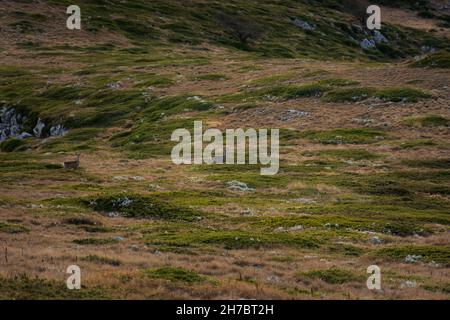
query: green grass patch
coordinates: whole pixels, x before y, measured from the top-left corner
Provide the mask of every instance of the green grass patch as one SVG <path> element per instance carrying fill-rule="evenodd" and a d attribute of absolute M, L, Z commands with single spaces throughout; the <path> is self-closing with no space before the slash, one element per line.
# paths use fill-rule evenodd
<path fill-rule="evenodd" d="M 389 136 L 384 132 L 367 128 L 356 128 L 352 129 L 338 129 L 323 131 L 314 131 L 304 132 L 303 136 L 311 140 L 317 141 L 323 144 L 369 144 L 378 142 L 384 140 Z"/>
<path fill-rule="evenodd" d="M 17 224 L 10 223 L 2 221 L 0 221 L 0 232 L 2 233 L 6 233 L 13 234 L 26 232 L 30 231 L 30 229 L 24 226 Z"/>
<path fill-rule="evenodd" d="M 371 160 L 376 159 L 380 157 L 380 155 L 371 152 L 364 149 L 326 149 L 328 150 L 323 150 L 307 151 L 302 154 L 306 156 L 322 157 L 326 157 L 357 161 L 362 160 Z"/>
<path fill-rule="evenodd" d="M 414 117 L 404 120 L 404 124 L 405 124 L 412 127 L 432 127 L 449 126 L 450 124 L 450 120 L 442 116 L 438 115 L 428 115 L 426 116 Z"/>
<path fill-rule="evenodd" d="M 87 255 L 89 256 L 82 257 L 81 260 L 84 261 L 100 264 L 104 264 L 114 266 L 119 266 L 122 264 L 120 260 L 107 257 L 104 257 L 96 255 Z"/>
<path fill-rule="evenodd" d="M 195 77 L 195 80 L 200 81 L 224 81 L 229 79 L 229 77 L 223 74 L 204 74 Z"/>
<path fill-rule="evenodd" d="M 440 246 L 435 245 L 431 246 L 408 246 L 396 247 L 384 248 L 380 249 L 375 252 L 375 256 L 389 259 L 395 261 L 401 262 L 405 262 L 405 258 L 409 255 L 414 255 L 423 257 L 419 261 L 425 262 L 429 262 L 433 261 L 437 263 L 443 264 L 446 266 L 450 266 L 450 247 L 446 246 Z"/>
<path fill-rule="evenodd" d="M 155 278 L 162 279 L 174 282 L 180 282 L 192 285 L 193 284 L 204 282 L 207 278 L 193 271 L 182 268 L 176 267 L 161 267 L 163 268 L 149 269 L 144 270 L 144 274 L 149 277 Z"/>
<path fill-rule="evenodd" d="M 447 69 L 450 68 L 450 51 L 442 50 L 444 51 L 437 52 L 410 64 L 414 67 L 439 68 Z"/>
<path fill-rule="evenodd" d="M 73 240 L 73 243 L 80 245 L 104 245 L 117 243 L 117 241 L 113 239 L 109 239 L 93 238 L 84 238 L 82 239 L 77 239 Z"/>
<path fill-rule="evenodd" d="M 369 98 L 373 96 L 377 89 L 371 88 L 343 88 L 341 89 L 336 89 L 329 92 L 322 99 L 327 102 L 352 102 L 361 101 Z"/>
<path fill-rule="evenodd" d="M 119 194 L 121 195 L 111 195 L 98 197 L 93 199 L 83 200 L 83 203 L 96 211 L 103 212 L 119 212 L 126 217 L 131 218 L 147 218 L 170 219 L 175 219 L 191 221 L 195 219 L 199 214 L 194 213 L 191 209 L 183 207 L 175 206 L 158 198 L 149 196 L 131 195 Z"/>
<path fill-rule="evenodd" d="M 32 277 L 25 274 L 20 274 L 15 276 L 7 278 L 5 277 L 0 277 L 0 300 L 46 300 L 65 299 L 69 300 L 84 299 L 96 299 L 111 299 L 112 297 L 106 289 L 98 286 L 94 287 L 89 287 L 83 286 L 81 290 L 68 290 L 64 281 L 57 281 L 47 280 L 36 277 Z"/>
<path fill-rule="evenodd" d="M 17 150 L 26 143 L 24 140 L 20 139 L 16 139 L 12 138 L 4 141 L 0 143 L 0 150 L 3 152 L 12 152 Z"/>
<path fill-rule="evenodd" d="M 299 274 L 299 276 L 305 276 L 312 279 L 318 279 L 330 284 L 342 284 L 350 282 L 360 282 L 364 279 L 362 276 L 354 274 L 353 272 L 347 270 L 336 268 L 330 268 L 332 269 L 320 270 L 313 270 Z"/>
<path fill-rule="evenodd" d="M 395 102 L 416 102 L 422 99 L 427 99 L 433 96 L 429 93 L 421 90 L 410 88 L 388 88 L 386 89 L 378 90 L 375 95 L 375 97 L 388 101 Z"/>

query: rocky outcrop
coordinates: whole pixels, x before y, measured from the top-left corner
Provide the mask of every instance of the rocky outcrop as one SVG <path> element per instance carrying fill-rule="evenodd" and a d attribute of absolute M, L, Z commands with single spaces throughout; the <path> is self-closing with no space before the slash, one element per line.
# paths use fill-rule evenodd
<path fill-rule="evenodd" d="M 63 136 L 69 131 L 61 124 L 57 124 L 59 125 L 52 126 L 50 129 L 50 136 Z"/>
<path fill-rule="evenodd" d="M 35 136 L 39 138 L 42 137 L 43 130 L 45 127 L 45 123 L 39 118 L 37 123 L 35 127 L 33 128 L 33 132 Z"/>
<path fill-rule="evenodd" d="M 14 108 L 3 107 L 0 111 L 0 142 L 5 140 L 9 138 L 22 138 L 26 137 L 26 133 L 22 132 L 23 121 L 24 123 L 26 121 L 26 117 L 18 114 Z"/>
<path fill-rule="evenodd" d="M 23 127 L 25 122 L 27 121 L 27 117 L 17 112 L 15 108 L 10 108 L 3 106 L 0 110 L 0 142 L 1 142 L 10 138 L 20 139 L 24 139 L 32 137 L 42 138 L 48 135 L 53 137 L 56 136 L 61 136 L 65 135 L 69 131 L 62 124 L 58 124 L 51 126 L 48 133 L 45 130 L 46 125 L 43 120 L 39 118 L 36 124 L 33 128 L 32 132 L 28 132 L 24 131 Z"/>

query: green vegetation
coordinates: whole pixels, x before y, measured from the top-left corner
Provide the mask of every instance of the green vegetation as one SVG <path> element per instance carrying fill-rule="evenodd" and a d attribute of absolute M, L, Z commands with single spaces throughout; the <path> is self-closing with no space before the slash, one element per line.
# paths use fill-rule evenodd
<path fill-rule="evenodd" d="M 299 276 L 305 276 L 312 279 L 319 279 L 327 283 L 332 284 L 341 284 L 349 282 L 362 282 L 363 277 L 356 275 L 350 271 L 344 270 L 345 269 L 331 268 L 333 269 L 321 270 L 313 270 L 303 273 L 299 274 Z"/>
<path fill-rule="evenodd" d="M 118 266 L 122 264 L 120 260 L 96 255 L 87 255 L 89 256 L 82 257 L 81 260 L 84 261 L 101 264 L 105 264 L 113 266 Z"/>
<path fill-rule="evenodd" d="M 376 90 L 373 88 L 345 88 L 343 89 L 338 89 L 331 91 L 324 96 L 323 100 L 327 102 L 346 102 L 350 101 L 351 102 L 364 100 L 372 96 Z"/>
<path fill-rule="evenodd" d="M 178 219 L 192 221 L 197 215 L 192 210 L 172 205 L 169 203 L 155 197 L 132 195 L 123 195 L 111 195 L 87 200 L 83 200 L 83 203 L 96 211 L 109 212 L 119 212 L 125 216 L 131 218 L 148 218 L 171 219 Z"/>
<path fill-rule="evenodd" d="M 302 135 L 307 138 L 325 144 L 368 144 L 377 142 L 383 140 L 387 138 L 387 134 L 383 132 L 372 129 L 364 128 L 358 128 L 354 129 L 339 129 L 323 131 L 315 131 L 307 132 Z"/>
<path fill-rule="evenodd" d="M 73 243 L 81 245 L 103 245 L 117 243 L 117 241 L 113 239 L 107 239 L 89 238 L 85 238 L 83 239 L 77 239 L 73 240 Z"/>
<path fill-rule="evenodd" d="M 428 93 L 421 90 L 414 89 L 408 88 L 391 88 L 387 89 L 378 90 L 375 95 L 377 97 L 384 100 L 394 102 L 416 102 L 420 100 L 420 99 L 424 99 L 431 98 L 431 94 Z"/>
<path fill-rule="evenodd" d="M 177 267 L 161 267 L 163 268 L 152 269 L 148 269 L 144 270 L 144 274 L 149 277 L 155 278 L 162 279 L 175 282 L 182 282 L 190 285 L 203 282 L 207 279 L 205 276 L 202 276 L 193 271 Z"/>
<path fill-rule="evenodd" d="M 27 232 L 30 230 L 26 227 L 18 224 L 5 222 L 6 221 L 0 221 L 0 233 L 7 233 L 11 234 Z"/>
<path fill-rule="evenodd" d="M 426 57 L 412 63 L 413 68 L 414 67 L 418 67 L 437 68 L 441 68 L 446 69 L 450 68 L 450 51 L 443 50 L 432 54 L 427 56 Z"/>
<path fill-rule="evenodd" d="M 375 154 L 364 149 L 325 149 L 327 150 L 311 151 L 307 151 L 303 153 L 303 155 L 311 157 L 311 156 L 316 157 L 328 157 L 341 159 L 358 161 L 359 160 L 369 160 L 376 159 L 380 157 L 378 154 Z"/>
<path fill-rule="evenodd" d="M 420 261 L 425 263 L 433 261 L 437 263 L 443 264 L 446 266 L 450 266 L 450 248 L 443 246 L 439 246 L 436 245 L 432 246 L 408 246 L 388 248 L 383 248 L 376 251 L 375 255 L 378 257 L 388 258 L 392 260 L 401 262 L 405 262 L 405 258 L 409 255 L 421 256 Z"/>
<path fill-rule="evenodd" d="M 20 139 L 9 139 L 0 143 L 0 150 L 4 152 L 12 152 L 17 150 L 17 149 L 25 144 L 25 141 Z"/>
<path fill-rule="evenodd" d="M 426 99 L 431 97 L 431 94 L 420 90 L 409 88 L 393 88 L 379 89 L 379 90 L 372 88 L 347 88 L 343 89 L 337 89 L 330 92 L 326 94 L 323 98 L 324 101 L 331 102 L 344 102 L 361 101 L 373 97 L 392 102 L 416 102 L 422 99 Z"/>
<path fill-rule="evenodd" d="M 450 120 L 446 118 L 439 115 L 426 115 L 428 116 L 415 117 L 409 118 L 404 121 L 405 124 L 409 126 L 416 127 L 430 127 L 449 126 L 450 124 Z"/>

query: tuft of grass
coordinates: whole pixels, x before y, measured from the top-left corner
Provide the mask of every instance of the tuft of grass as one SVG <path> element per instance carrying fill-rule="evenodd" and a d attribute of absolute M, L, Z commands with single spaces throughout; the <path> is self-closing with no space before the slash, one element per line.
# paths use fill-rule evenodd
<path fill-rule="evenodd" d="M 89 256 L 82 257 L 81 260 L 84 261 L 101 264 L 105 264 L 113 266 L 119 266 L 122 264 L 120 260 L 96 255 L 87 255 Z"/>
<path fill-rule="evenodd" d="M 450 68 L 450 51 L 444 50 L 432 54 L 424 58 L 412 63 L 411 66 L 415 67 L 428 68 L 441 68 L 446 69 Z"/>
<path fill-rule="evenodd" d="M 4 152 L 12 152 L 17 150 L 17 149 L 25 144 L 25 141 L 20 139 L 16 139 L 12 138 L 4 141 L 0 143 L 0 150 Z"/>
<path fill-rule="evenodd" d="M 450 266 L 450 247 L 446 246 L 440 246 L 435 245 L 431 246 L 407 246 L 397 247 L 383 248 L 376 251 L 374 255 L 378 257 L 385 258 L 395 261 L 404 262 L 407 255 L 411 255 L 422 256 L 422 259 L 419 261 L 428 262 L 434 261 L 434 262 L 443 264 L 446 266 Z"/>
<path fill-rule="evenodd" d="M 16 300 L 20 300 L 67 299 L 110 299 L 112 298 L 104 287 L 87 287 L 83 286 L 82 290 L 68 290 L 64 282 L 60 281 L 54 281 L 46 280 L 36 277 L 31 277 L 26 274 L 19 274 L 12 277 L 0 277 L 0 299 Z"/>
<path fill-rule="evenodd" d="M 28 232 L 30 230 L 26 227 L 18 224 L 7 223 L 9 222 L 0 221 L 0 232 L 5 233 L 13 234 L 18 233 Z"/>
<path fill-rule="evenodd" d="M 450 120 L 442 116 L 438 115 L 426 115 L 426 116 L 408 118 L 408 119 L 404 120 L 404 123 L 409 126 L 414 127 L 430 127 L 449 126 L 450 124 Z"/>
<path fill-rule="evenodd" d="M 154 278 L 163 279 L 174 282 L 181 282 L 192 285 L 196 283 L 200 283 L 206 280 L 206 277 L 200 275 L 192 270 L 188 270 L 183 268 L 175 267 L 161 267 L 163 268 L 152 269 L 148 269 L 144 270 L 144 275 Z"/>
<path fill-rule="evenodd" d="M 195 76 L 195 80 L 202 81 L 224 81 L 229 79 L 230 78 L 225 75 L 221 74 L 203 74 L 205 75 L 200 75 L 196 77 Z"/>
<path fill-rule="evenodd" d="M 429 93 L 421 90 L 410 88 L 388 88 L 386 89 L 378 90 L 375 95 L 376 97 L 387 101 L 396 102 L 416 102 L 422 99 L 427 99 L 433 96 Z"/>
<path fill-rule="evenodd" d="M 399 147 L 399 148 L 404 149 L 413 149 L 423 147 L 434 146 L 438 145 L 436 143 L 431 140 L 424 140 L 420 139 L 418 140 L 413 140 L 401 143 Z"/>
<path fill-rule="evenodd" d="M 107 212 L 113 211 L 122 213 L 125 217 L 132 218 L 148 218 L 171 219 L 176 219 L 192 221 L 198 214 L 187 208 L 175 206 L 155 197 L 132 195 L 112 195 L 86 200 L 82 200 L 84 204 L 92 208 L 96 211 Z"/>
<path fill-rule="evenodd" d="M 377 89 L 371 88 L 343 88 L 341 89 L 336 89 L 329 92 L 322 99 L 327 102 L 352 102 L 361 101 L 369 98 L 373 96 Z"/>
<path fill-rule="evenodd" d="M 369 144 L 377 142 L 383 140 L 387 138 L 387 134 L 381 131 L 376 130 L 367 128 L 356 128 L 354 129 L 338 129 L 323 131 L 313 131 L 304 133 L 304 137 L 309 139 L 318 141 L 324 144 Z"/>
<path fill-rule="evenodd" d="M 371 152 L 364 149 L 325 149 L 327 150 L 307 151 L 302 154 L 308 156 L 333 157 L 334 158 L 345 159 L 358 161 L 359 160 L 369 160 L 376 159 L 380 157 L 379 155 Z"/>
<path fill-rule="evenodd" d="M 105 239 L 89 238 L 86 238 L 82 239 L 76 239 L 72 242 L 81 245 L 103 245 L 110 244 L 118 242 L 117 241 L 113 239 Z"/>
<path fill-rule="evenodd" d="M 313 270 L 299 274 L 299 276 L 305 276 L 312 279 L 318 279 L 330 284 L 341 284 L 349 282 L 358 282 L 363 280 L 363 277 L 356 275 L 350 271 L 342 269 L 336 268 L 330 268 L 332 269 L 320 270 Z"/>

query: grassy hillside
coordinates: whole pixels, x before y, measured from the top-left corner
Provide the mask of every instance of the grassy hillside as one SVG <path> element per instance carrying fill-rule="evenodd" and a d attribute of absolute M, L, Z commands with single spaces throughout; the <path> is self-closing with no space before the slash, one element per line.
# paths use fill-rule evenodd
<path fill-rule="evenodd" d="M 9 249 L 0 262 L 0 298 L 96 298 L 349 299 L 449 299 L 450 168 L 449 163 L 449 28 L 445 25 L 446 13 L 433 0 L 416 6 L 404 1 L 384 1 L 382 35 L 365 29 L 350 1 L 260 1 L 142 0 L 78 1 L 82 11 L 82 30 L 67 31 L 65 9 L 72 1 L 2 1 L 0 5 L 0 106 L 2 126 L 20 124 L 18 133 L 0 143 L 0 240 Z M 195 120 L 202 120 L 205 128 L 280 128 L 280 172 L 273 177 L 261 176 L 258 165 L 213 165 L 177 166 L 170 161 L 171 133 L 178 128 L 192 129 Z M 65 269 L 73 263 L 82 267 L 84 288 L 78 293 L 65 290 Z M 366 267 L 373 264 L 381 266 L 384 292 L 369 291 L 366 286 Z M 73 159 L 81 153 L 81 168 L 66 171 L 61 163 Z M 374 48 L 362 49 L 363 40 L 374 41 Z M 233 188 L 237 181 L 248 188 Z"/>

